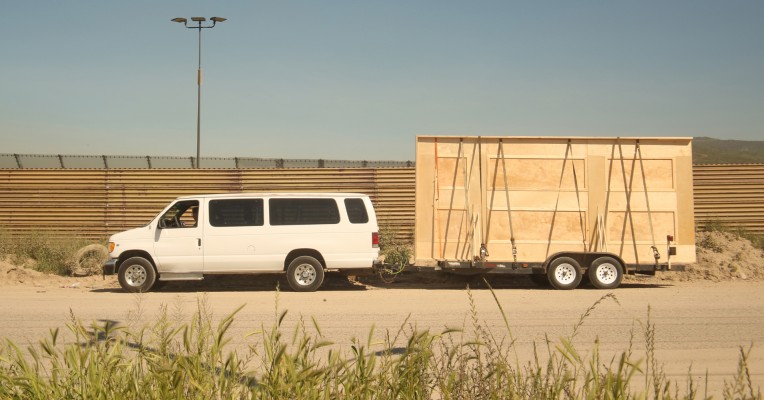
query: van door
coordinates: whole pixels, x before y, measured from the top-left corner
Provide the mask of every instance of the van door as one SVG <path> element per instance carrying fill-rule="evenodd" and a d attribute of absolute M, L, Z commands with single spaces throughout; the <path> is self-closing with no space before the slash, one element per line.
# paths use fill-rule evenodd
<path fill-rule="evenodd" d="M 264 224 L 264 200 L 260 198 L 230 198 L 228 199 L 214 199 L 208 200 L 209 220 L 205 221 L 205 236 L 204 240 L 205 252 L 204 273 L 211 273 L 269 271 L 282 271 L 281 263 L 264 260 L 263 253 L 268 251 L 268 246 L 263 239 L 271 234 Z M 279 261 L 283 263 L 283 256 Z"/>
<path fill-rule="evenodd" d="M 183 200 L 175 203 L 160 217 L 155 236 L 154 249 L 158 272 L 187 273 L 199 273 L 203 272 L 202 225 L 198 222 L 204 218 L 204 210 L 200 210 L 199 200 Z"/>

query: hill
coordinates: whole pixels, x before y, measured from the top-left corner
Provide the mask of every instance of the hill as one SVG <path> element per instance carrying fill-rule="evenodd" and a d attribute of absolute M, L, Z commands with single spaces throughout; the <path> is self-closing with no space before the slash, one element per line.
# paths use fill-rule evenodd
<path fill-rule="evenodd" d="M 720 164 L 753 163 L 764 163 L 764 141 L 723 140 L 705 137 L 698 137 L 693 139 L 693 164 Z"/>

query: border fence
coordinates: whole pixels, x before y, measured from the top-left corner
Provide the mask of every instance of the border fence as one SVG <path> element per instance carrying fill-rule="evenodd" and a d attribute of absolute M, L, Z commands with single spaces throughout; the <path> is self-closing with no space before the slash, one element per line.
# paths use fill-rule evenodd
<path fill-rule="evenodd" d="M 380 227 L 396 231 L 405 239 L 413 237 L 414 199 L 414 170 L 410 168 L 373 169 L 369 168 L 339 169 L 335 168 L 307 169 L 106 169 L 98 170 L 76 169 L 0 169 L 0 227 L 15 232 L 31 233 L 45 231 L 58 236 L 79 236 L 98 239 L 123 230 L 144 225 L 174 198 L 184 195 L 205 193 L 256 192 L 357 192 L 369 195 L 376 208 Z"/>
<path fill-rule="evenodd" d="M 722 224 L 731 227 L 740 228 L 759 235 L 764 235 L 764 164 L 709 164 L 709 165 L 693 165 L 694 193 L 694 204 L 696 225 L 702 228 L 709 222 Z"/>
<path fill-rule="evenodd" d="M 5 153 L 0 155 L 0 169 L 170 169 L 197 168 L 196 157 L 147 156 L 73 155 L 55 155 L 11 154 Z M 364 161 L 342 160 L 263 158 L 239 157 L 225 158 L 201 157 L 200 169 L 248 169 L 271 168 L 281 169 L 302 168 L 390 168 L 411 167 L 415 164 L 410 161 Z"/>
<path fill-rule="evenodd" d="M 152 168 L 77 168 L 71 167 L 25 168 L 0 166 L 0 229 L 18 233 L 49 232 L 53 237 L 78 236 L 98 240 L 116 232 L 145 224 L 171 200 L 182 195 L 202 193 L 311 191 L 316 192 L 358 192 L 368 194 L 374 203 L 381 229 L 396 233 L 400 239 L 411 240 L 414 234 L 415 172 L 413 167 L 388 168 L 376 167 L 341 168 L 328 166 L 307 168 L 220 168 L 184 169 L 160 168 L 152 164 Z M 695 221 L 700 228 L 711 222 L 744 229 L 764 236 L 764 164 L 693 165 Z"/>

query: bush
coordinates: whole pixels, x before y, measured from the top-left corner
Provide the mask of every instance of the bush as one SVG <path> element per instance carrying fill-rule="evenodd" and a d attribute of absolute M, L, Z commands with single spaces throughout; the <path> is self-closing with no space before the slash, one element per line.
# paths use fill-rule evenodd
<path fill-rule="evenodd" d="M 400 238 L 398 232 L 391 227 L 388 226 L 380 228 L 380 254 L 384 256 L 384 263 L 401 268 L 409 264 L 413 255 L 412 247 L 411 243 L 406 242 Z"/>
<path fill-rule="evenodd" d="M 14 233 L 4 230 L 0 230 L 0 254 L 11 256 L 14 263 L 35 269 L 41 272 L 63 275 L 70 275 L 75 271 L 80 270 L 80 261 L 90 268 L 99 261 L 95 259 L 98 255 L 84 254 L 81 261 L 77 259 L 78 251 L 88 244 L 92 244 L 91 240 L 75 237 L 60 239 L 61 235 L 55 235 L 45 232 Z M 104 261 L 103 256 L 99 256 L 100 263 Z"/>

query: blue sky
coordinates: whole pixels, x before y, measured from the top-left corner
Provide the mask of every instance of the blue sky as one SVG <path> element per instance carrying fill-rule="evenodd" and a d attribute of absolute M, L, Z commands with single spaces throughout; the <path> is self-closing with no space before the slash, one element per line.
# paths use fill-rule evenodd
<path fill-rule="evenodd" d="M 69 1 L 3 1 L 0 29 L 0 153 L 195 156 L 197 32 L 170 21 L 173 17 L 222 16 L 229 20 L 202 33 L 202 156 L 399 160 L 413 159 L 416 134 L 557 136 L 708 136 L 723 139 L 764 140 L 764 1 L 643 0 L 637 1 L 531 1 L 319 0 L 225 1 L 171 0 Z"/>

